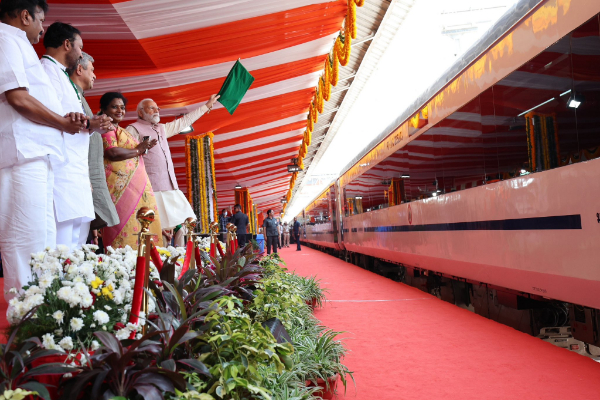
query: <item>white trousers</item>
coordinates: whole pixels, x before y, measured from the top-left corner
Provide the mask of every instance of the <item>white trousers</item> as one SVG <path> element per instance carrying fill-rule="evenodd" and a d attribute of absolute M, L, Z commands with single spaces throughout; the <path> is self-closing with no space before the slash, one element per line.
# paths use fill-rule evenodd
<path fill-rule="evenodd" d="M 47 247 L 56 248 L 56 228 L 54 216 L 53 201 L 54 175 L 48 157 L 40 157 L 32 159 L 22 159 L 15 165 L 8 168 L 0 169 L 0 249 L 3 265 L 5 300 L 10 300 L 14 295 L 7 292 L 13 287 L 19 290 L 31 280 L 31 271 L 30 262 L 32 253 L 43 251 Z"/>
<path fill-rule="evenodd" d="M 60 222 L 56 221 L 56 241 L 57 245 L 64 245 L 70 248 L 71 251 L 81 247 L 81 245 L 85 244 L 89 233 L 91 221 L 83 222 L 84 218 L 78 218 Z"/>

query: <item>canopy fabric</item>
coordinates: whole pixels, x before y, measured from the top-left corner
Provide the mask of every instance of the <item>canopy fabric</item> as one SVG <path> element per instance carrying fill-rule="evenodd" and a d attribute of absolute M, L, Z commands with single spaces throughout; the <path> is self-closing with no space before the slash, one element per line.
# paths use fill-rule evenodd
<path fill-rule="evenodd" d="M 306 116 L 323 68 L 325 57 L 331 51 L 347 11 L 347 0 L 181 0 L 175 1 L 141 0 L 50 0 L 45 26 L 57 21 L 70 23 L 82 31 L 84 50 L 93 57 L 97 81 L 86 97 L 93 111 L 98 111 L 100 95 L 108 91 L 122 91 L 129 101 L 126 125 L 136 118 L 135 107 L 143 98 L 153 98 L 161 108 L 161 122 L 166 122 L 205 103 L 211 95 L 217 93 L 232 66 L 238 58 L 256 80 L 232 116 L 218 102 L 211 112 L 195 123 L 193 135 L 214 131 L 215 165 L 219 208 L 230 207 L 234 204 L 234 186 L 238 184 L 247 187 L 258 209 L 281 209 L 281 199 L 288 191 L 291 177 L 286 168 L 292 157 L 297 156 L 306 126 Z M 186 193 L 185 142 L 183 135 L 169 140 L 179 186 Z M 44 51 L 42 44 L 35 46 L 41 56 Z"/>

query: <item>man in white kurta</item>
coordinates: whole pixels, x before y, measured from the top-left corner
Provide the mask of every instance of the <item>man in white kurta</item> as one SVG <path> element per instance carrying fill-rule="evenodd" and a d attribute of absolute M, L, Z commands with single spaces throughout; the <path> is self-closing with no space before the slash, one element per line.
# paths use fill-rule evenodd
<path fill-rule="evenodd" d="M 43 33 L 42 22 L 48 7 L 42 2 L 42 7 L 37 5 L 29 10 L 14 4 L 12 9 L 6 10 L 7 4 L 2 4 L 0 30 L 0 249 L 3 261 L 5 298 L 9 299 L 15 296 L 8 291 L 13 288 L 19 290 L 31 280 L 30 255 L 56 245 L 56 229 L 53 210 L 54 166 L 65 161 L 63 132 L 74 134 L 82 128 L 81 116 L 73 114 L 63 117 L 64 113 L 55 91 L 31 44 L 37 43 Z"/>
<path fill-rule="evenodd" d="M 179 133 L 186 128 L 190 126 L 211 108 L 219 97 L 214 94 L 207 103 L 178 119 L 166 124 L 160 124 L 159 108 L 152 99 L 146 99 L 141 101 L 138 106 L 138 120 L 126 129 L 141 141 L 145 136 L 149 136 L 149 140 L 157 140 L 158 144 L 148 151 L 144 156 L 145 167 L 154 192 L 163 230 L 171 229 L 182 223 L 189 217 L 196 218 L 195 213 L 184 195 L 178 188 L 170 151 L 167 139 Z"/>
<path fill-rule="evenodd" d="M 68 162 L 55 167 L 54 207 L 57 231 L 57 245 L 66 245 L 72 250 L 84 244 L 88 236 L 91 221 L 95 218 L 88 164 L 89 134 L 80 134 L 65 137 L 65 144 Z M 77 89 L 71 81 L 65 69 L 74 68 L 82 53 L 83 42 L 78 30 L 70 25 L 58 22 L 54 22 L 48 29 L 44 38 L 46 53 L 41 60 L 44 69 L 48 75 L 64 111 L 84 113 L 84 110 Z"/>

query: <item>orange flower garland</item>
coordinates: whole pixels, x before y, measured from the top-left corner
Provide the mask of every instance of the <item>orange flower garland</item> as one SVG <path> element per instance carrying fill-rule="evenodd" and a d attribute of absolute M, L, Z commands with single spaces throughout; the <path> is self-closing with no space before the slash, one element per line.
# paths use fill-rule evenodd
<path fill-rule="evenodd" d="M 186 136 L 185 140 L 186 162 L 186 176 L 188 187 L 188 199 L 198 215 L 198 230 L 205 233 L 208 232 L 211 210 L 214 216 L 218 215 L 214 160 L 214 144 L 213 139 L 214 135 L 211 131 L 202 135 L 190 136 Z M 197 175 L 198 184 L 197 203 L 194 199 L 194 186 L 192 181 L 194 175 Z M 194 141 L 195 150 L 197 159 L 192 161 L 191 142 Z M 210 191 L 208 179 L 211 174 L 212 197 Z M 207 138 L 209 143 L 204 143 Z"/>
<path fill-rule="evenodd" d="M 352 39 L 355 39 L 357 34 L 356 13 L 356 7 L 362 7 L 364 4 L 364 0 L 347 0 L 347 12 L 344 25 L 336 40 L 331 53 L 326 58 L 324 64 L 324 72 L 320 79 L 314 96 L 309 107 L 307 122 L 307 127 L 305 131 L 298 155 L 299 161 L 299 165 L 303 170 L 303 159 L 307 154 L 308 147 L 311 143 L 314 126 L 318 121 L 318 114 L 323 113 L 324 107 L 324 101 L 329 101 L 331 94 L 331 87 L 336 86 L 339 80 L 339 65 L 346 66 L 350 59 Z M 290 187 L 286 197 L 289 203 L 295 183 L 295 174 L 290 181 Z M 285 211 L 286 204 L 283 207 Z"/>

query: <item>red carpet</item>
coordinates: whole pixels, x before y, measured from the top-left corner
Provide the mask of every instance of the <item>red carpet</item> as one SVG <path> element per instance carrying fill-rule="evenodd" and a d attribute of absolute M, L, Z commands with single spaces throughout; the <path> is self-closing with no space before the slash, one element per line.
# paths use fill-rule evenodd
<path fill-rule="evenodd" d="M 600 380 L 600 364 L 447 303 L 409 286 L 397 283 L 318 251 L 304 247 L 300 253 L 292 247 L 280 251 L 290 270 L 304 276 L 317 275 L 329 291 L 327 304 L 314 313 L 325 325 L 339 331 L 346 331 L 345 342 L 350 351 L 345 361 L 350 370 L 354 371 L 356 391 L 351 383 L 345 396 L 339 395 L 337 400 L 386 400 L 545 399 L 600 399 L 597 385 Z"/>

